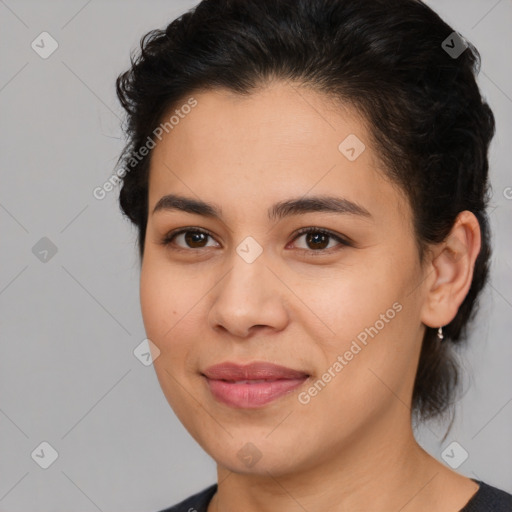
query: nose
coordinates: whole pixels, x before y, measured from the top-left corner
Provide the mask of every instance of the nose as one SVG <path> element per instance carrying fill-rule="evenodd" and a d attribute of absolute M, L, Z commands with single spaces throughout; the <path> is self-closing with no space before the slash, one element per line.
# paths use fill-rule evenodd
<path fill-rule="evenodd" d="M 215 295 L 208 317 L 209 325 L 216 330 L 224 330 L 239 338 L 247 338 L 254 332 L 266 329 L 280 331 L 286 327 L 289 316 L 285 306 L 286 302 L 285 298 L 286 288 L 282 283 L 267 266 L 265 259 L 262 255 L 251 263 L 247 263 L 235 253 L 232 268 L 212 291 Z"/>

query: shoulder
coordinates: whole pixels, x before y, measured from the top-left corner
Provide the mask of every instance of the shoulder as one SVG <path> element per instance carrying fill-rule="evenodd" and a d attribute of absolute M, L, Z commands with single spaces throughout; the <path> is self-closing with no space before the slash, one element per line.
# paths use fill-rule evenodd
<path fill-rule="evenodd" d="M 159 512 L 206 512 L 210 501 L 217 489 L 217 484 L 214 484 L 209 487 L 189 497 L 177 504 Z"/>
<path fill-rule="evenodd" d="M 512 495 L 502 490 L 478 480 L 473 480 L 481 486 L 460 512 L 508 512 L 512 511 Z"/>

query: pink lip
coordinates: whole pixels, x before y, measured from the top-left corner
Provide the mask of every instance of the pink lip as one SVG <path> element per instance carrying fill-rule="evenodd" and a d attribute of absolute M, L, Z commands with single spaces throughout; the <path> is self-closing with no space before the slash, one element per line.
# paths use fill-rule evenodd
<path fill-rule="evenodd" d="M 255 362 L 245 365 L 241 365 L 230 362 L 225 362 L 210 367 L 202 372 L 209 379 L 234 381 L 239 380 L 252 380 L 267 379 L 271 380 L 284 379 L 300 379 L 309 375 L 305 372 L 265 362 Z"/>
<path fill-rule="evenodd" d="M 246 365 L 238 365 L 234 363 L 226 362 L 208 368 L 203 372 L 210 391 L 216 399 L 230 406 L 242 408 L 255 408 L 260 407 L 292 391 L 303 384 L 310 376 L 304 372 L 265 362 L 257 362 Z M 252 380 L 264 380 L 268 382 L 250 383 L 236 382 Z"/>

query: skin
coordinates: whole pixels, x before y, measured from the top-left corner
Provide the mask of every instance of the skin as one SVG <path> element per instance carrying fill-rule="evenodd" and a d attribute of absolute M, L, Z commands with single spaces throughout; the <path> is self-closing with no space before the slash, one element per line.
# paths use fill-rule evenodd
<path fill-rule="evenodd" d="M 462 212 L 447 240 L 433 248 L 421 266 L 412 228 L 412 211 L 401 190 L 384 177 L 363 118 L 348 106 L 341 108 L 313 90 L 277 81 L 243 97 L 221 89 L 194 93 L 198 105 L 158 143 L 152 153 L 149 182 L 149 211 L 140 285 L 141 310 L 147 335 L 160 352 L 153 364 L 166 399 L 189 433 L 217 463 L 219 488 L 207 511 L 357 511 L 459 511 L 477 490 L 479 485 L 435 460 L 418 445 L 412 433 L 410 404 L 420 348 L 426 325 L 436 328 L 451 322 L 469 289 L 480 244 L 479 223 L 471 212 Z M 301 388 L 259 409 L 237 409 L 218 402 L 210 393 L 200 371 L 225 360 L 240 363 L 266 361 L 304 371 L 312 376 Z M 346 198 L 370 211 L 371 218 L 346 213 L 310 212 L 270 221 L 266 210 L 278 201 L 324 194 Z M 299 403 L 298 393 L 308 389 L 349 348 L 353 340 L 397 302 L 403 307 L 323 389 L 306 404 Z M 221 220 L 177 210 L 152 211 L 162 196 L 170 193 L 217 204 L 222 210 Z M 321 227 L 353 241 L 352 247 L 328 237 L 320 247 L 295 231 L 304 227 Z M 201 228 L 213 234 L 193 244 L 180 234 L 168 247 L 161 243 L 167 233 L 178 228 Z M 355 134 L 367 147 L 355 161 L 349 161 L 337 147 L 350 134 Z M 253 237 L 264 251 L 253 263 L 247 263 L 235 250 L 247 236 Z M 236 454 L 250 441 L 262 456 L 249 468 Z"/>

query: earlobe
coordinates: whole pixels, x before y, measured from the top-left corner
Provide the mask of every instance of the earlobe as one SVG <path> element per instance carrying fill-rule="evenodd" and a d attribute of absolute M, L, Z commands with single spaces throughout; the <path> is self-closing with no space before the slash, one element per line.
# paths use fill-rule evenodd
<path fill-rule="evenodd" d="M 466 210 L 459 214 L 453 227 L 446 239 L 434 248 L 431 262 L 425 271 L 432 274 L 431 278 L 425 280 L 426 286 L 426 296 L 422 311 L 422 321 L 425 325 L 436 328 L 450 323 L 456 315 L 459 308 L 471 287 L 475 262 L 481 247 L 481 235 L 479 223 L 474 214 Z"/>

